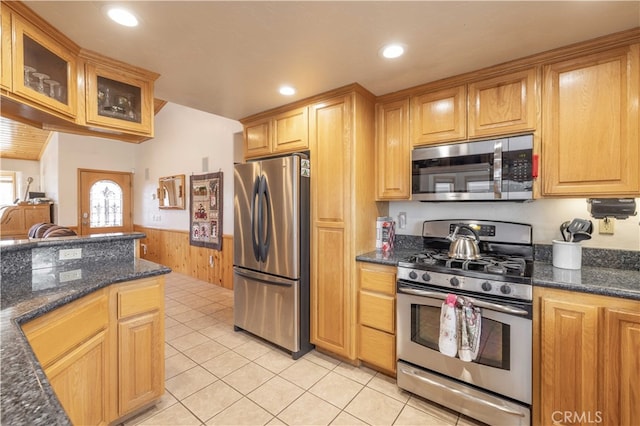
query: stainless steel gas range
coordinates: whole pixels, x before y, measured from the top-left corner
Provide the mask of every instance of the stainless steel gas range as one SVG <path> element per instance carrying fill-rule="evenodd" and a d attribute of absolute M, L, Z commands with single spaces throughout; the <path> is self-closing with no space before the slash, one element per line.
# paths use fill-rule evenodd
<path fill-rule="evenodd" d="M 423 222 L 423 250 L 399 262 L 397 277 L 397 384 L 402 388 L 469 416 L 490 424 L 529 425 L 532 394 L 532 288 L 533 257 L 532 227 L 526 224 L 481 220 L 437 220 Z M 439 351 L 440 321 L 442 305 L 448 294 L 455 294 L 480 309 L 482 319 L 478 353 L 474 361 L 468 362 L 444 354 Z M 460 225 L 470 226 L 479 240 L 480 255 L 477 259 L 461 260 L 450 257 L 448 236 Z"/>

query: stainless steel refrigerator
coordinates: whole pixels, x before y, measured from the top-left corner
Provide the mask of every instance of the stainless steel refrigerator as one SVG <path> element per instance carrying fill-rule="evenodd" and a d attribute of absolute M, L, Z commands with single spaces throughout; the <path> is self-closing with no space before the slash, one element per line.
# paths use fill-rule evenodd
<path fill-rule="evenodd" d="M 289 351 L 295 360 L 313 348 L 309 341 L 309 169 L 307 157 L 301 153 L 289 156 L 249 162 L 235 166 L 234 179 L 234 330 L 243 329 Z"/>

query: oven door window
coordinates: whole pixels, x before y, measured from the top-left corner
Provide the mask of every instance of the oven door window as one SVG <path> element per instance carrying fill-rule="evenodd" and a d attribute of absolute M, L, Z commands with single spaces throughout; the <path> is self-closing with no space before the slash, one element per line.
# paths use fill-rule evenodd
<path fill-rule="evenodd" d="M 413 160 L 412 181 L 413 193 L 427 194 L 446 193 L 493 193 L 493 154 L 473 154 L 473 155 L 445 158 L 418 160 Z"/>
<path fill-rule="evenodd" d="M 510 356 L 509 352 L 510 344 L 510 325 L 483 317 L 481 330 L 480 347 L 477 359 L 472 362 L 506 370 L 510 370 Z M 441 311 L 440 307 L 411 304 L 411 340 L 420 345 L 434 350 L 439 352 L 439 331 L 440 315 Z"/>

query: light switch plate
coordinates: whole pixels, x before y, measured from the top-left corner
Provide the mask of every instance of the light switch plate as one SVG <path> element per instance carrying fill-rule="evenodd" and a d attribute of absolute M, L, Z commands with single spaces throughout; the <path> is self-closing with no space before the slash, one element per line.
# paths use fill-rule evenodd
<path fill-rule="evenodd" d="M 71 281 L 77 280 L 82 278 L 82 270 L 80 269 L 77 269 L 73 270 L 61 272 L 60 272 L 59 276 L 59 280 L 61 283 Z"/>

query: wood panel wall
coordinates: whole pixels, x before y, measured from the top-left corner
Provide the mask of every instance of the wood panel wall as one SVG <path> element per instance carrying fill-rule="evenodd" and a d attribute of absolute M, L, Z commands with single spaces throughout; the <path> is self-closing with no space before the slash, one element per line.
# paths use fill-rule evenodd
<path fill-rule="evenodd" d="M 167 266 L 177 272 L 230 289 L 233 289 L 233 235 L 223 235 L 222 251 L 202 247 L 190 246 L 188 231 L 184 231 L 160 229 L 134 225 L 134 231 L 143 233 L 147 236 L 139 241 L 142 246 L 140 253 L 141 258 Z M 146 245 L 146 254 L 144 249 Z"/>

